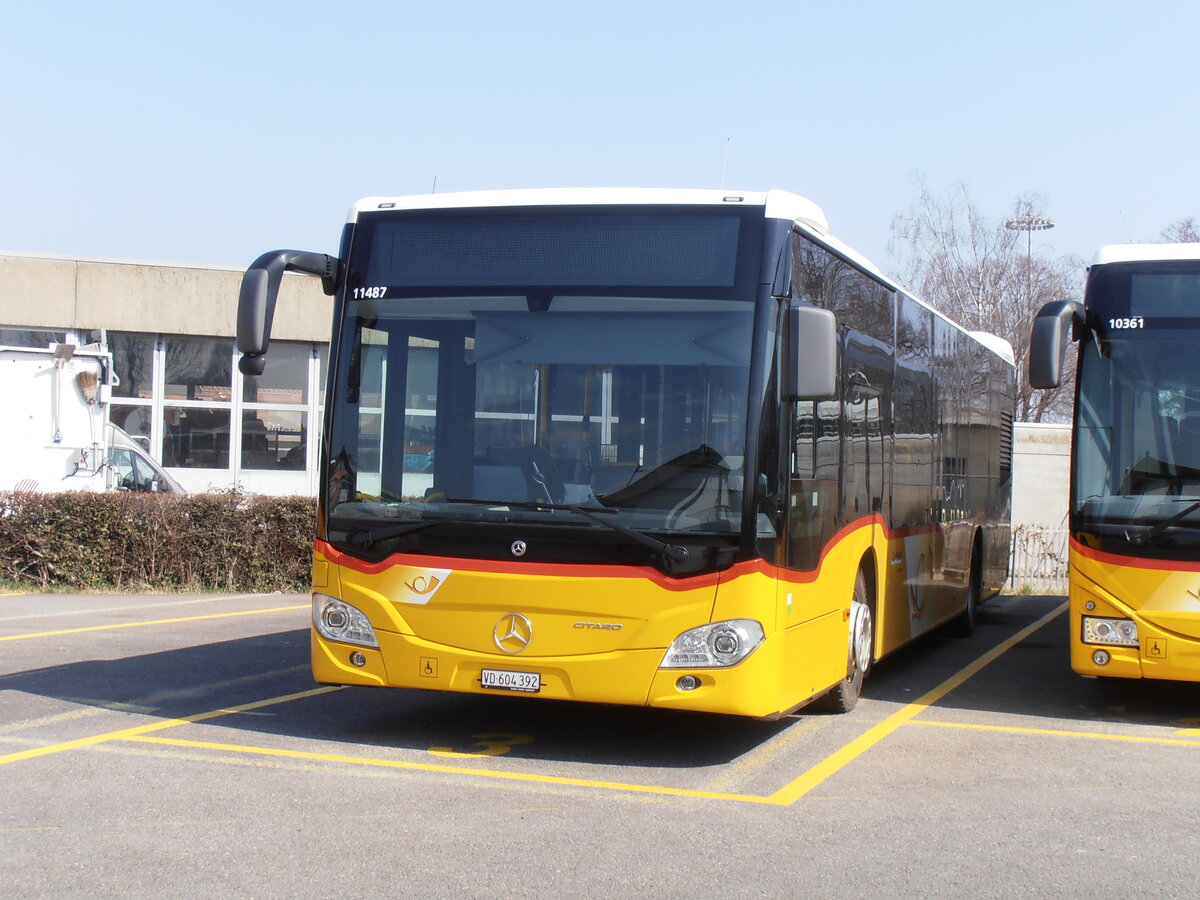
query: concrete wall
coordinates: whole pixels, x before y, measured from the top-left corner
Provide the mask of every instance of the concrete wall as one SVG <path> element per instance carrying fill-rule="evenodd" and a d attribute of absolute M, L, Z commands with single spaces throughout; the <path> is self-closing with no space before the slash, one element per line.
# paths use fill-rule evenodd
<path fill-rule="evenodd" d="M 1052 530 L 1065 529 L 1069 495 L 1070 426 L 1018 423 L 1014 427 L 1013 491 L 1012 522 L 1014 528 L 1024 525 Z"/>
<path fill-rule="evenodd" d="M 70 328 L 190 335 L 233 336 L 236 332 L 236 308 L 242 269 L 103 260 L 68 259 L 12 254 L 0 256 L 0 324 L 19 327 Z M 283 280 L 271 337 L 281 340 L 327 341 L 332 318 L 332 299 L 323 295 L 319 278 L 290 274 Z"/>

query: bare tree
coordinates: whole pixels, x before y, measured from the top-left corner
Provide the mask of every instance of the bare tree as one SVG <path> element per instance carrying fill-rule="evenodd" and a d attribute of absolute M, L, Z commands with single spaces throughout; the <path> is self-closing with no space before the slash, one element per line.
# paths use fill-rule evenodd
<path fill-rule="evenodd" d="M 895 260 L 903 282 L 910 284 L 917 295 L 969 330 L 987 331 L 1011 342 L 1018 367 L 1016 417 L 1023 422 L 1062 421 L 1069 417 L 1073 387 L 1073 374 L 1066 384 L 1054 391 L 1033 390 L 1026 377 L 1032 320 L 1044 303 L 1081 295 L 1083 262 L 1070 255 L 1051 260 L 1043 257 L 1032 234 L 1007 228 L 1004 223 L 1037 213 L 1045 198 L 1029 193 L 1015 200 L 1010 214 L 995 222 L 984 217 L 972 201 L 965 185 L 958 182 L 942 196 L 935 196 L 921 180 L 919 196 L 909 210 L 894 218 L 888 254 Z"/>
<path fill-rule="evenodd" d="M 1198 234 L 1195 216 L 1175 221 L 1160 233 L 1161 240 L 1170 243 L 1191 243 L 1200 242 L 1200 234 Z"/>

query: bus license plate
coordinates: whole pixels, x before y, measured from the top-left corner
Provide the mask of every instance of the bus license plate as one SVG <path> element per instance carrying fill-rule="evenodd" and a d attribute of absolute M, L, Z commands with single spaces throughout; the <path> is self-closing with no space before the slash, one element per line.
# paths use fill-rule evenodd
<path fill-rule="evenodd" d="M 481 673 L 481 684 L 483 688 L 535 693 L 540 691 L 540 673 L 487 669 L 483 669 Z"/>

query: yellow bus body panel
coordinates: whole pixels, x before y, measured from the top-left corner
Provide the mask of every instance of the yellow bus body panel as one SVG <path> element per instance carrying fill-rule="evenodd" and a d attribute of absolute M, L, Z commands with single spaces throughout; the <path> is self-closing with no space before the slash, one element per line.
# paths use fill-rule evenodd
<path fill-rule="evenodd" d="M 360 609 L 371 622 L 381 646 L 377 650 L 329 641 L 312 630 L 312 666 L 317 682 L 489 693 L 480 683 L 482 668 L 540 674 L 541 691 L 520 696 L 675 708 L 769 718 L 795 709 L 837 684 L 847 673 L 849 614 L 855 576 L 863 558 L 883 560 L 901 544 L 889 540 L 872 516 L 846 528 L 830 542 L 815 572 L 793 572 L 755 560 L 738 564 L 723 572 L 672 580 L 650 567 L 537 564 L 397 555 L 373 565 L 316 542 L 314 555 L 314 590 L 334 596 Z M 751 619 L 762 624 L 766 640 L 740 664 L 726 668 L 659 669 L 667 646 L 687 629 L 729 619 Z M 878 618 L 903 620 L 903 643 L 915 635 L 907 594 L 891 611 L 886 566 L 877 565 Z M 525 617 L 533 628 L 527 645 L 509 653 L 496 637 L 502 619 L 512 612 Z M 684 675 L 696 676 L 700 686 L 682 691 L 676 683 Z M 887 646 L 877 630 L 876 656 Z M 350 659 L 361 652 L 360 666 Z"/>
<path fill-rule="evenodd" d="M 1095 551 L 1072 539 L 1070 554 L 1070 591 L 1071 667 L 1084 675 L 1190 681 L 1200 681 L 1200 564 L 1134 559 Z M 1084 616 L 1134 619 L 1138 627 L 1139 647 L 1130 647 L 1084 644 L 1081 637 Z M 1102 647 L 1112 658 L 1103 666 L 1093 661 L 1093 654 Z"/>

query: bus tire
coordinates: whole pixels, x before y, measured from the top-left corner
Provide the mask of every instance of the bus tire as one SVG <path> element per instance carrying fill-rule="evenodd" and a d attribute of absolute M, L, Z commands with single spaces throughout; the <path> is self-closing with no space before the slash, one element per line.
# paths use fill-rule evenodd
<path fill-rule="evenodd" d="M 982 595 L 982 564 L 979 539 L 977 537 L 973 545 L 966 597 L 966 607 L 960 615 L 954 621 L 954 630 L 957 635 L 965 638 L 972 635 L 976 626 L 978 610 Z"/>
<path fill-rule="evenodd" d="M 856 576 L 851 605 L 846 677 L 821 699 L 821 706 L 830 712 L 839 713 L 849 712 L 855 707 L 861 694 L 862 684 L 871 667 L 874 642 L 874 620 L 867 592 L 865 575 L 860 568 Z"/>

